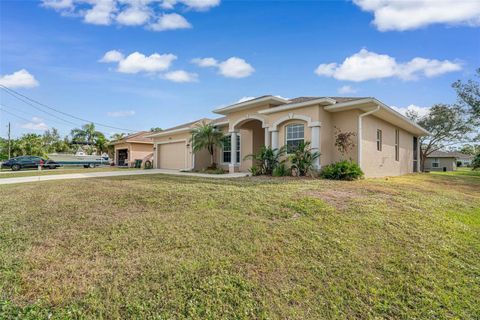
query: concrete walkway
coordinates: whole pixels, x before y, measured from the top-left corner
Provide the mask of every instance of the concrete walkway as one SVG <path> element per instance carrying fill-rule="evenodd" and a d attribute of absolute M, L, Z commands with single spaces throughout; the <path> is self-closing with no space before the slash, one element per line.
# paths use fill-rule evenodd
<path fill-rule="evenodd" d="M 246 177 L 250 174 L 246 173 L 239 173 L 217 174 L 205 174 L 189 172 L 181 172 L 176 170 L 156 169 L 151 169 L 149 170 L 131 170 L 122 172 L 122 171 L 97 172 L 83 173 L 61 174 L 55 174 L 40 176 L 17 177 L 13 178 L 6 178 L 0 179 L 0 185 L 5 184 L 11 184 L 44 181 L 54 180 L 77 179 L 105 177 L 126 176 L 139 175 L 162 174 L 180 176 L 201 177 L 205 178 L 222 179 Z"/>

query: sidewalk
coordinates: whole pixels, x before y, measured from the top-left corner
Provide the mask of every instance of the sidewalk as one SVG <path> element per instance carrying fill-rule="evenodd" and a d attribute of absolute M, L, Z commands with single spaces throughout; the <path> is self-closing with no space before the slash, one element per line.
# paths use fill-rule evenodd
<path fill-rule="evenodd" d="M 134 175 L 164 174 L 179 176 L 186 176 L 219 179 L 238 178 L 248 176 L 248 173 L 239 173 L 217 174 L 206 174 L 187 172 L 181 172 L 176 170 L 156 169 L 152 169 L 148 170 L 138 170 L 121 172 L 121 171 L 100 172 L 65 174 L 38 176 L 8 178 L 0 179 L 0 185 L 5 184 L 10 184 L 34 182 L 55 180 L 78 179 L 102 177 L 129 176 Z"/>

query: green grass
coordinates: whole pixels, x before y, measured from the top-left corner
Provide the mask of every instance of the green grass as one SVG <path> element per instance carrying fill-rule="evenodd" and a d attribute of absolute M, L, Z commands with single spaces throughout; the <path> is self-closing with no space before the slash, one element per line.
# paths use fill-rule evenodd
<path fill-rule="evenodd" d="M 0 179 L 5 178 L 23 177 L 34 176 L 55 175 L 59 174 L 80 173 L 99 172 L 116 171 L 135 170 L 135 168 L 104 167 L 90 168 L 85 168 L 78 166 L 71 166 L 69 167 L 63 167 L 55 169 L 44 169 L 40 171 L 33 169 L 25 169 L 18 171 L 13 171 L 9 169 L 5 169 L 0 170 Z"/>
<path fill-rule="evenodd" d="M 89 179 L 80 181 L 50 181 L 38 183 L 0 186 L 0 318 L 38 319 L 145 318 L 170 319 L 369 319 L 374 318 L 411 319 L 478 319 L 480 312 L 480 173 L 466 172 L 458 173 L 437 173 L 350 182 L 286 178 L 248 178 L 233 180 L 219 180 L 159 175 Z"/>

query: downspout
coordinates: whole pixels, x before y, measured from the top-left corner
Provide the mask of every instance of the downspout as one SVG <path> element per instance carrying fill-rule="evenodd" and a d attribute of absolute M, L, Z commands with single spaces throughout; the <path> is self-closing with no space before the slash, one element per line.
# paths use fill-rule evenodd
<path fill-rule="evenodd" d="M 369 111 L 358 116 L 358 133 L 357 138 L 358 136 L 357 146 L 358 144 L 357 152 L 358 150 L 357 159 L 357 163 L 360 168 L 362 168 L 362 121 L 363 117 L 370 115 L 376 112 L 380 109 L 380 105 L 376 105 L 378 106 L 376 108 Z"/>

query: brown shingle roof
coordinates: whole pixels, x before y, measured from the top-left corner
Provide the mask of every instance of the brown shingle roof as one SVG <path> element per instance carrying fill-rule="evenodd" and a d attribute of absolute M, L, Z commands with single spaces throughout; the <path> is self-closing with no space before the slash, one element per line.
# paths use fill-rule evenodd
<path fill-rule="evenodd" d="M 338 103 L 346 102 L 356 100 L 364 99 L 364 97 L 334 97 L 319 96 L 315 97 L 298 97 L 291 99 L 289 99 L 289 103 L 287 104 L 300 103 L 318 99 L 325 98 L 329 98 L 334 100 Z"/>
<path fill-rule="evenodd" d="M 121 143 L 136 142 L 152 142 L 151 138 L 147 138 L 146 136 L 152 134 L 152 132 L 148 131 L 141 131 L 136 133 L 123 137 L 124 138 L 117 140 L 111 142 L 115 144 Z"/>

